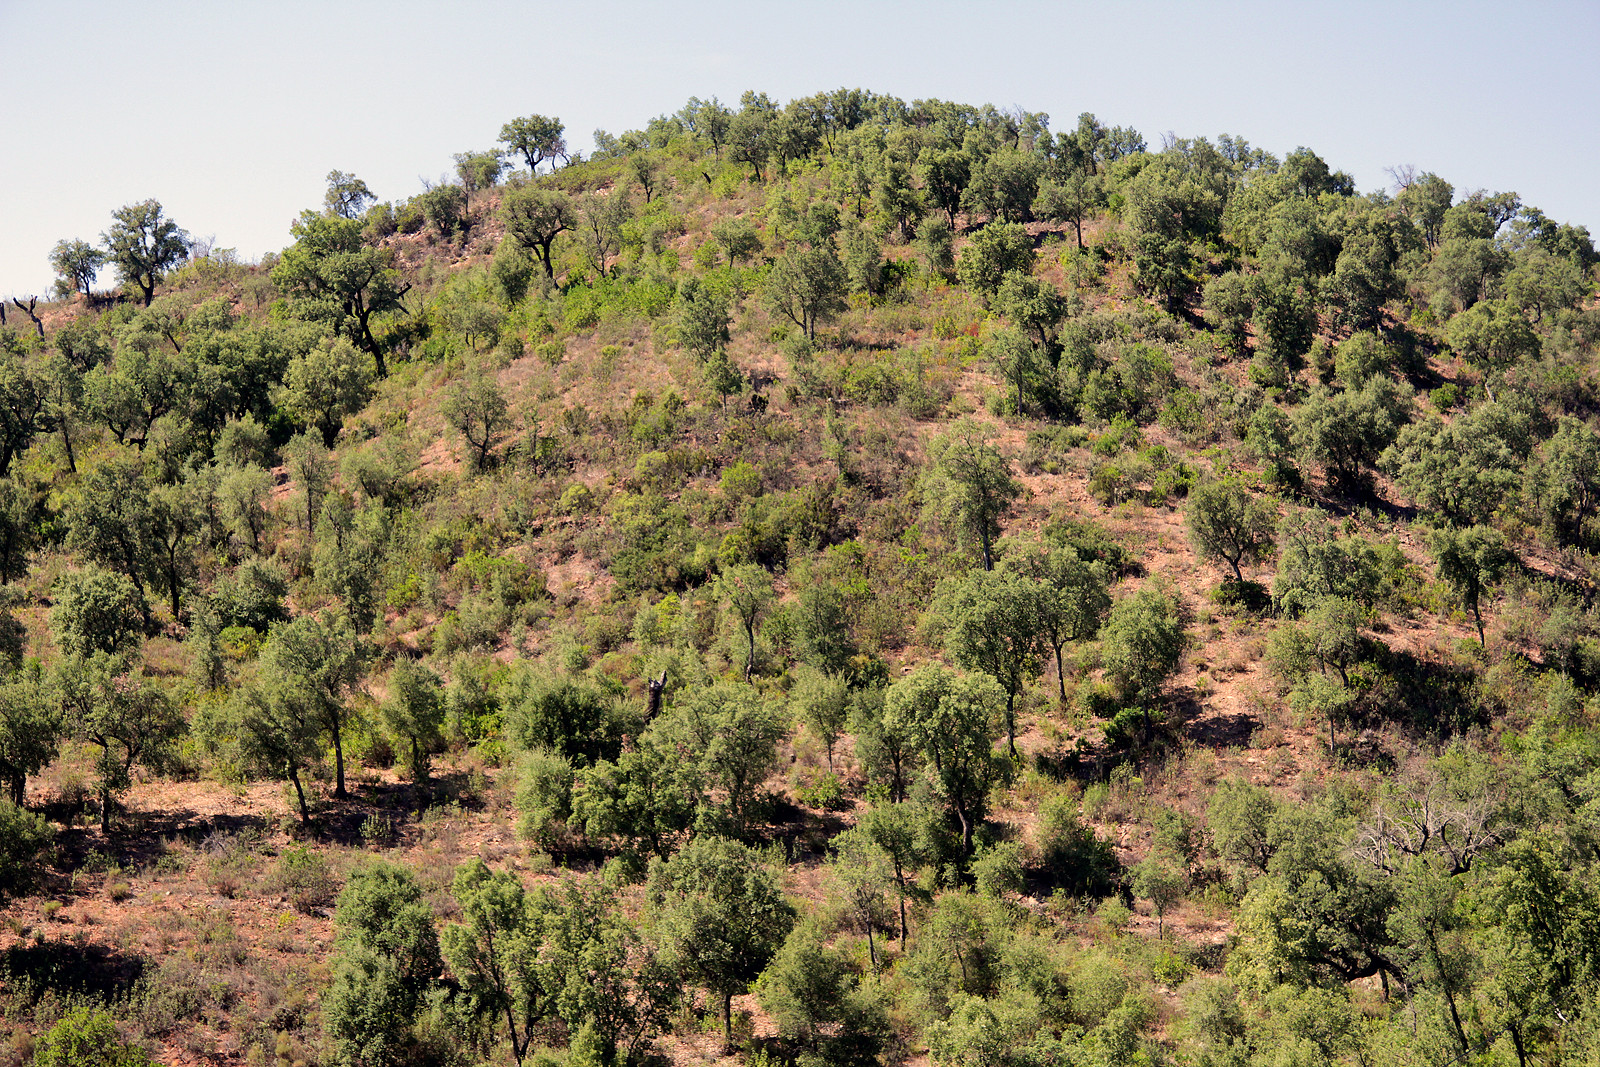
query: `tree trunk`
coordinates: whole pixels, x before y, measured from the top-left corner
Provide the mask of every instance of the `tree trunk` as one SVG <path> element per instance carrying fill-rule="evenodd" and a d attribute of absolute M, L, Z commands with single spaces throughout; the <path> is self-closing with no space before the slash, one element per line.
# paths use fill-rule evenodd
<path fill-rule="evenodd" d="M 345 782 L 344 761 L 342 751 L 342 730 L 340 721 L 335 717 L 332 721 L 332 730 L 336 762 L 336 782 L 335 797 L 342 799 L 347 797 Z"/>
<path fill-rule="evenodd" d="M 1058 692 L 1059 700 L 1064 704 L 1066 699 L 1063 664 L 1062 649 L 1062 644 L 1055 644 L 1054 648 L 1055 664 L 1057 668 L 1058 684 Z"/>
<path fill-rule="evenodd" d="M 65 418 L 63 418 L 60 432 L 69 466 L 69 472 L 76 474 L 75 452 L 73 447 L 71 435 Z"/>
<path fill-rule="evenodd" d="M 724 1041 L 724 1052 L 731 1052 L 733 1048 L 731 1036 L 731 1003 L 732 993 L 725 990 L 722 994 L 722 1014 Z"/>
<path fill-rule="evenodd" d="M 1015 727 L 1014 710 L 1015 692 L 1008 689 L 1005 721 L 1009 754 L 1013 761 L 1019 759 L 1015 743 Z"/>
<path fill-rule="evenodd" d="M 309 825 L 310 821 L 308 807 L 300 778 L 296 769 L 290 769 L 289 777 L 295 789 L 303 825 Z"/>
<path fill-rule="evenodd" d="M 869 955 L 874 972 L 876 974 L 879 968 L 873 933 L 873 924 L 870 919 L 866 923 L 869 948 Z"/>
<path fill-rule="evenodd" d="M 752 680 L 755 652 L 754 618 L 753 617 L 745 623 L 747 638 L 747 655 L 744 673 L 744 680 L 746 684 L 750 684 Z"/>

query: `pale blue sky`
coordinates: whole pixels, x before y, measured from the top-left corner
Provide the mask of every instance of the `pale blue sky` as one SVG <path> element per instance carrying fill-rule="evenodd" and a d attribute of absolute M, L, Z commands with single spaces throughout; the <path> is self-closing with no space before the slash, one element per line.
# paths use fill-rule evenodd
<path fill-rule="evenodd" d="M 7 131 L 0 177 L 0 294 L 45 292 L 53 277 L 46 258 L 58 238 L 97 239 L 115 207 L 154 196 L 184 228 L 253 259 L 288 244 L 288 225 L 302 208 L 319 205 L 329 169 L 357 173 L 384 199 L 406 198 L 450 170 L 453 152 L 491 147 L 505 120 L 535 111 L 564 119 L 572 147 L 586 151 L 596 126 L 618 134 L 697 95 L 733 103 L 750 87 L 782 100 L 840 86 L 1049 112 L 1057 129 L 1090 110 L 1108 124 L 1136 126 L 1154 146 L 1169 129 L 1184 137 L 1232 132 L 1279 155 L 1306 144 L 1369 190 L 1388 184 L 1383 168 L 1404 162 L 1439 173 L 1461 189 L 1514 190 L 1555 218 L 1600 229 L 1600 65 L 1600 2 L 1131 2 L 773 2 L 588 0 L 584 2 L 245 0 L 44 3 L 0 0 L 5 49 L 0 81 Z"/>

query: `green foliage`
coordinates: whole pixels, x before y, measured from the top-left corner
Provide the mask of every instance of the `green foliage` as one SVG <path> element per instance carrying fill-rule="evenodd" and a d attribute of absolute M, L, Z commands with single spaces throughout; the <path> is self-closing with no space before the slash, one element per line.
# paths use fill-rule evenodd
<path fill-rule="evenodd" d="M 1191 539 L 1201 557 L 1226 562 L 1233 569 L 1235 582 L 1243 582 L 1242 563 L 1259 562 L 1270 554 L 1274 546 L 1273 535 L 1276 522 L 1276 501 L 1252 493 L 1249 486 L 1233 475 L 1219 479 L 1201 482 L 1191 488 L 1185 515 Z"/>
<path fill-rule="evenodd" d="M 388 695 L 380 705 L 380 713 L 385 726 L 407 754 L 407 768 L 413 781 L 421 783 L 428 780 L 430 754 L 443 743 L 442 731 L 445 715 L 442 680 L 432 671 L 407 659 L 399 659 L 388 677 Z"/>
<path fill-rule="evenodd" d="M 263 738 L 274 734 L 272 759 L 283 766 L 285 777 L 296 780 L 289 770 L 297 762 L 286 753 L 303 751 L 306 728 L 315 728 L 332 743 L 335 756 L 335 797 L 346 797 L 343 743 L 350 711 L 345 700 L 360 675 L 360 650 L 348 619 L 338 615 L 327 621 L 306 615 L 273 628 L 260 656 L 260 685 L 271 696 L 253 710 L 264 728 Z M 285 729 L 291 723 L 304 724 L 293 729 Z"/>
<path fill-rule="evenodd" d="M 508 403 L 493 370 L 480 365 L 470 369 L 466 377 L 455 384 L 446 392 L 441 411 L 447 423 L 460 434 L 468 448 L 468 467 L 481 471 L 490 465 L 490 454 L 510 426 Z"/>
<path fill-rule="evenodd" d="M 290 359 L 279 404 L 283 411 L 299 425 L 319 433 L 325 447 L 331 449 L 346 419 L 364 408 L 370 396 L 373 378 L 369 357 L 347 341 L 341 339 L 315 346 L 307 352 Z"/>
<path fill-rule="evenodd" d="M 944 522 L 977 538 L 985 571 L 993 568 L 993 544 L 1000 531 L 1000 522 L 1025 490 L 1012 476 L 1009 461 L 989 442 L 987 433 L 976 423 L 965 421 L 956 424 L 936 438 L 929 447 L 930 466 L 924 476 L 924 494 L 929 510 Z"/>
<path fill-rule="evenodd" d="M 562 756 L 547 750 L 536 749 L 524 754 L 517 762 L 517 784 L 514 800 L 518 813 L 517 828 L 518 836 L 547 848 L 559 843 L 571 813 L 574 776 L 572 764 Z"/>
<path fill-rule="evenodd" d="M 39 870 L 39 861 L 54 842 L 55 833 L 44 818 L 26 810 L 8 799 L 0 799 L 0 899 L 24 894 L 33 884 Z"/>
<path fill-rule="evenodd" d="M 106 261 L 116 268 L 123 284 L 137 290 L 147 308 L 151 305 L 156 287 L 167 273 L 182 263 L 191 250 L 188 235 L 171 220 L 165 217 L 161 204 L 153 199 L 139 203 L 127 205 L 113 212 L 114 224 L 101 236 L 107 250 Z"/>
<path fill-rule="evenodd" d="M 143 1048 L 123 1041 L 112 1018 L 106 1011 L 85 1005 L 70 1008 L 43 1036 L 34 1051 L 32 1063 L 38 1067 L 148 1067 L 154 1062 Z"/>
<path fill-rule="evenodd" d="M 100 652 L 113 655 L 137 649 L 143 637 L 142 619 L 149 609 L 135 584 L 122 574 L 92 566 L 65 574 L 52 587 L 53 601 L 50 616 L 51 628 L 64 655 L 84 657 Z"/>
<path fill-rule="evenodd" d="M 290 228 L 297 242 L 283 253 L 271 273 L 272 283 L 288 296 L 291 308 L 305 319 L 328 326 L 374 360 L 378 378 L 387 377 L 385 347 L 375 332 L 376 317 L 398 310 L 405 289 L 391 264 L 391 252 L 364 244 L 360 221 L 333 215 L 321 215 L 307 211 Z M 350 359 L 340 356 L 330 361 L 345 371 L 329 376 L 326 357 L 306 369 L 307 380 L 349 382 L 358 370 Z M 335 347 L 326 348 L 327 357 L 334 357 Z"/>
<path fill-rule="evenodd" d="M 764 292 L 770 308 L 802 329 L 805 339 L 810 342 L 815 340 L 817 327 L 829 321 L 845 308 L 848 279 L 845 268 L 829 243 L 820 247 L 788 248 L 773 264 L 766 275 Z"/>
<path fill-rule="evenodd" d="M 679 751 L 679 758 L 693 763 L 703 787 L 720 789 L 726 800 L 726 813 L 737 829 L 751 819 L 758 792 L 777 765 L 777 743 L 787 733 L 787 724 L 780 710 L 748 686 L 722 682 L 688 694 L 652 725 L 651 735 Z"/>
<path fill-rule="evenodd" d="M 1021 223 L 991 223 L 978 231 L 963 252 L 956 266 L 957 277 L 962 284 L 989 299 L 998 294 L 1008 274 L 1016 272 L 1026 275 L 1031 273 L 1034 260 L 1034 252 L 1031 239 Z"/>
<path fill-rule="evenodd" d="M 1335 393 L 1316 388 L 1294 415 L 1293 442 L 1307 459 L 1321 464 L 1335 483 L 1347 487 L 1364 485 L 1370 478 L 1372 468 L 1380 455 L 1396 438 L 1411 398 L 1388 378 L 1374 377 L 1358 390 L 1345 390 Z"/>
<path fill-rule="evenodd" d="M 1006 693 L 1005 728 L 1009 752 L 1015 760 L 1015 699 L 1040 673 L 1045 645 L 1042 639 L 1046 586 L 1014 571 L 1003 569 L 997 572 L 979 571 L 941 592 L 939 601 L 949 622 L 944 641 L 952 658 L 963 669 L 982 672 L 995 680 Z"/>
<path fill-rule="evenodd" d="M 1435 532 L 1429 545 L 1438 565 L 1440 578 L 1448 584 L 1474 615 L 1480 638 L 1480 644 L 1484 643 L 1484 629 L 1480 606 L 1483 593 L 1486 588 L 1496 583 L 1516 561 L 1516 556 L 1500 532 L 1490 527 L 1474 526 L 1456 530 L 1444 529 Z"/>
<path fill-rule="evenodd" d="M 1182 607 L 1175 594 L 1147 586 L 1113 605 L 1101 634 L 1102 658 L 1108 676 L 1129 701 L 1152 701 L 1158 699 L 1167 678 L 1176 671 L 1186 642 Z"/>
<path fill-rule="evenodd" d="M 795 920 L 793 909 L 783 898 L 776 877 L 753 851 L 736 842 L 712 837 L 698 837 L 670 860 L 652 862 L 647 889 L 655 931 L 662 945 L 665 962 L 718 998 L 722 1014 L 725 1045 L 731 1044 L 731 998 L 762 972 L 778 951 Z"/>
<path fill-rule="evenodd" d="M 50 257 L 50 267 L 58 274 L 57 292 L 64 297 L 80 292 L 86 297 L 90 295 L 92 284 L 99 270 L 107 261 L 106 254 L 81 240 L 63 240 L 54 245 Z"/>
<path fill-rule="evenodd" d="M 376 861 L 354 871 L 339 896 L 334 914 L 335 942 L 332 984 L 323 999 L 323 1027 L 333 1042 L 337 1063 L 353 1065 L 408 1063 L 414 1040 L 413 1030 L 429 983 L 440 973 L 442 962 L 433 916 L 413 875 L 404 868 Z"/>
<path fill-rule="evenodd" d="M 810 1051 L 830 1066 L 875 1063 L 887 1022 L 881 1006 L 868 988 L 864 987 L 843 952 L 826 946 L 816 923 L 802 922 L 794 927 L 757 981 L 757 993 L 763 1008 L 777 1025 L 781 1036 Z"/>
<path fill-rule="evenodd" d="M 1110 893 L 1119 881 L 1121 866 L 1110 843 L 1102 839 L 1080 819 L 1077 802 L 1069 794 L 1055 794 L 1040 805 L 1034 844 L 1039 863 L 1053 884 L 1081 897 L 1098 899 Z"/>
<path fill-rule="evenodd" d="M 497 693 L 507 741 L 521 750 L 543 749 L 558 754 L 580 767 L 616 757 L 626 725 L 610 696 L 598 687 L 522 665 L 507 678 Z"/>
<path fill-rule="evenodd" d="M 983 818 L 990 786 L 1002 776 L 1003 769 L 993 750 L 1004 707 L 1005 691 L 987 675 L 958 676 L 938 664 L 926 664 L 893 684 L 885 695 L 884 719 L 891 723 L 904 723 L 907 735 L 922 753 L 931 786 L 961 826 L 963 851 L 970 855 L 977 822 Z"/>

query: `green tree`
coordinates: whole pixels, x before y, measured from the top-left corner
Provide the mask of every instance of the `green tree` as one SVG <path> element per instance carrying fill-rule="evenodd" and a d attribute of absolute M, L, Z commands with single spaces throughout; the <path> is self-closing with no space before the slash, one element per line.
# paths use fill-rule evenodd
<path fill-rule="evenodd" d="M 313 552 L 313 562 L 317 585 L 323 590 L 339 597 L 346 615 L 359 633 L 370 633 L 381 608 L 381 581 L 390 516 L 380 502 L 367 501 L 358 510 L 347 493 L 336 491 L 324 496 Z"/>
<path fill-rule="evenodd" d="M 470 369 L 465 377 L 455 383 L 447 390 L 441 409 L 446 422 L 460 434 L 469 447 L 469 467 L 478 470 L 487 469 L 491 452 L 509 427 L 509 413 L 506 398 L 492 369 L 479 365 Z"/>
<path fill-rule="evenodd" d="M 1384 574 L 1389 565 L 1376 544 L 1362 536 L 1338 537 L 1332 525 L 1324 517 L 1304 513 L 1287 517 L 1281 527 L 1282 555 L 1272 591 L 1279 608 L 1291 616 L 1297 616 L 1325 597 L 1341 597 L 1370 607 L 1380 599 Z"/>
<path fill-rule="evenodd" d="M 542 898 L 528 896 L 513 871 L 491 871 L 481 859 L 473 858 L 456 870 L 451 891 L 460 909 L 461 921 L 446 925 L 441 936 L 442 955 L 474 1014 L 495 1028 L 503 1018 L 514 1058 L 520 1064 L 525 1059 L 533 1039 L 532 1029 L 554 1012 L 554 993 L 537 963 L 545 910 Z"/>
<path fill-rule="evenodd" d="M 1234 573 L 1236 582 L 1244 582 L 1241 565 L 1246 562 L 1258 562 L 1268 557 L 1273 550 L 1276 519 L 1276 501 L 1253 494 L 1248 485 L 1236 476 L 1225 477 L 1201 482 L 1191 487 L 1185 516 L 1191 540 L 1201 557 L 1227 563 Z"/>
<path fill-rule="evenodd" d="M 296 243 L 284 251 L 270 275 L 273 282 L 290 300 L 291 307 L 303 318 L 327 325 L 373 359 L 378 377 L 387 377 L 385 347 L 374 331 L 376 317 L 401 309 L 401 299 L 408 290 L 393 267 L 391 252 L 364 244 L 360 220 L 306 211 L 290 228 Z"/>
<path fill-rule="evenodd" d="M 903 703 L 891 709 L 886 701 L 884 688 L 872 688 L 856 692 L 850 716 L 850 725 L 854 738 L 855 754 L 869 782 L 885 789 L 892 800 L 903 803 L 907 798 L 912 775 L 919 768 L 921 753 L 914 723 L 909 716 L 911 708 Z"/>
<path fill-rule="evenodd" d="M 960 282 L 988 301 L 998 293 L 1007 275 L 1015 272 L 1027 276 L 1031 274 L 1035 255 L 1031 239 L 1022 225 L 1017 223 L 996 223 L 986 226 L 976 234 L 958 259 L 956 270 Z"/>
<path fill-rule="evenodd" d="M 767 702 L 752 687 L 723 682 L 698 690 L 678 702 L 652 729 L 656 737 L 675 745 L 685 758 L 696 761 L 702 782 L 722 791 L 734 826 L 744 826 L 757 793 L 777 765 L 777 744 L 787 735 L 787 725 L 779 708 Z"/>
<path fill-rule="evenodd" d="M 736 265 L 739 261 L 752 259 L 763 247 L 759 233 L 747 218 L 731 217 L 717 220 L 710 228 L 711 239 L 722 247 L 730 262 Z"/>
<path fill-rule="evenodd" d="M 868 835 L 858 829 L 852 829 L 835 837 L 831 843 L 833 851 L 828 863 L 828 871 L 835 895 L 844 905 L 851 925 L 865 933 L 868 941 L 869 955 L 874 971 L 878 970 L 879 962 L 874 933 L 892 927 L 894 917 L 887 897 L 896 890 L 890 858 Z"/>
<path fill-rule="evenodd" d="M 662 946 L 665 962 L 715 997 L 722 1013 L 725 1048 L 732 1048 L 731 1001 L 734 994 L 746 988 L 771 961 L 794 923 L 794 911 L 784 899 L 778 880 L 755 852 L 736 842 L 714 837 L 698 837 L 668 861 L 652 861 L 647 887 L 655 933 Z"/>
<path fill-rule="evenodd" d="M 1482 409 L 1446 424 L 1436 417 L 1408 424 L 1380 457 L 1380 465 L 1424 512 L 1438 515 L 1451 524 L 1459 526 L 1487 522 L 1523 480 L 1522 462 L 1509 442 L 1497 432 L 1492 419 L 1482 417 Z"/>
<path fill-rule="evenodd" d="M 1411 400 L 1391 379 L 1375 376 L 1360 389 L 1329 392 L 1317 387 L 1294 414 L 1293 443 L 1305 456 L 1323 465 L 1334 483 L 1354 488 L 1365 484 L 1382 451 L 1394 442 Z"/>
<path fill-rule="evenodd" d="M 191 250 L 188 235 L 169 219 L 163 218 L 163 207 L 154 199 L 127 205 L 113 212 L 114 224 L 101 236 L 107 250 L 106 261 L 116 268 L 123 283 L 135 287 L 142 296 L 144 305 L 150 307 L 156 287 L 166 273 L 183 262 Z"/>
<path fill-rule="evenodd" d="M 86 298 L 90 295 L 92 285 L 99 270 L 106 263 L 106 255 L 83 240 L 61 240 L 54 247 L 50 256 L 50 267 L 58 274 L 57 289 L 62 296 L 69 296 L 75 292 L 81 292 Z"/>
<path fill-rule="evenodd" d="M 885 696 L 885 712 L 908 722 L 918 745 L 922 749 L 935 791 L 956 818 L 961 830 L 963 854 L 970 856 L 976 823 L 982 819 L 989 789 L 1000 773 L 993 751 L 1005 699 L 1004 690 L 987 675 L 958 676 L 938 664 L 925 664 L 892 685 Z"/>
<path fill-rule="evenodd" d="M 0 785 L 13 804 L 20 807 L 24 800 L 27 777 L 37 773 L 56 757 L 60 729 L 57 710 L 43 679 L 35 671 L 16 672 L 0 685 Z"/>
<path fill-rule="evenodd" d="M 567 148 L 564 136 L 564 124 L 557 118 L 534 114 L 514 119 L 503 126 L 499 138 L 512 151 L 522 156 L 526 162 L 530 172 L 535 172 L 541 163 L 565 157 Z"/>
<path fill-rule="evenodd" d="M 835 674 L 844 672 L 858 649 L 851 634 L 845 597 L 839 586 L 829 580 L 816 581 L 802 589 L 790 613 L 796 658 L 818 670 Z"/>
<path fill-rule="evenodd" d="M 1056 328 L 1068 310 L 1066 302 L 1050 283 L 1019 272 L 1010 272 L 1003 277 L 993 300 L 993 307 L 1019 328 L 1030 333 L 1035 344 L 1048 352 L 1054 340 Z"/>
<path fill-rule="evenodd" d="M 34 883 L 41 868 L 44 855 L 54 842 L 55 833 L 43 816 L 25 810 L 18 802 L 0 798 L 0 902 L 27 891 Z"/>
<path fill-rule="evenodd" d="M 993 544 L 1000 531 L 1000 521 L 1024 492 L 1024 487 L 1012 477 L 1009 461 L 989 442 L 987 434 L 980 424 L 967 420 L 956 424 L 934 440 L 929 449 L 930 465 L 924 477 L 924 490 L 929 508 L 946 522 L 978 538 L 984 570 L 993 570 Z"/>
<path fill-rule="evenodd" d="M 408 770 L 414 782 L 427 783 L 431 752 L 441 743 L 445 709 L 442 680 L 428 668 L 408 659 L 399 658 L 388 678 L 388 696 L 380 705 L 380 713 L 387 729 L 406 746 Z"/>
<path fill-rule="evenodd" d="M 548 749 L 583 767 L 601 759 L 616 758 L 626 726 L 619 716 L 612 696 L 593 684 L 520 665 L 500 686 L 498 697 L 506 740 L 521 750 Z"/>
<path fill-rule="evenodd" d="M 1177 669 L 1186 640 L 1181 604 L 1173 592 L 1147 586 L 1113 605 L 1101 634 L 1102 658 L 1107 674 L 1127 698 L 1142 702 L 1157 700 L 1166 681 Z"/>
<path fill-rule="evenodd" d="M 608 271 L 608 263 L 621 249 L 623 238 L 623 227 L 632 219 L 632 206 L 627 195 L 585 193 L 576 200 L 576 208 L 579 234 L 599 278 L 606 278 Z"/>
<path fill-rule="evenodd" d="M 331 741 L 335 756 L 335 797 L 346 798 L 343 744 L 345 729 L 351 712 L 346 703 L 346 696 L 360 678 L 361 652 L 348 618 L 337 616 L 326 622 L 314 616 L 304 616 L 273 628 L 260 654 L 261 684 L 303 719 L 314 724 Z"/>
<path fill-rule="evenodd" d="M 954 230 L 965 188 L 971 179 L 972 158 L 963 150 L 951 148 L 930 147 L 923 149 L 918 158 L 915 172 L 931 205 L 945 212 L 948 224 Z"/>
<path fill-rule="evenodd" d="M 569 826 L 580 828 L 590 839 L 621 838 L 631 850 L 646 844 L 651 854 L 664 859 L 672 853 L 677 836 L 691 828 L 703 788 L 697 765 L 685 763 L 676 752 L 646 738 L 633 749 L 619 754 L 614 763 L 604 759 L 578 772 L 574 783 Z"/>
<path fill-rule="evenodd" d="M 537 250 L 548 279 L 554 279 L 552 247 L 556 237 L 577 225 L 577 215 L 570 196 L 563 191 L 527 184 L 509 189 L 501 199 L 501 215 L 507 236 L 517 242 L 523 249 Z"/>
<path fill-rule="evenodd" d="M 1068 643 L 1089 640 L 1097 634 L 1111 605 L 1109 590 L 1111 574 L 1103 562 L 1087 560 L 1070 546 L 1050 547 L 1037 541 L 1012 549 L 1002 566 L 1037 583 L 1036 608 L 1040 639 L 1053 653 L 1058 681 L 1058 697 L 1064 701 L 1066 697 L 1064 675 L 1063 650 Z"/>
<path fill-rule="evenodd" d="M 294 788 L 302 825 L 310 825 L 311 812 L 306 798 L 304 776 L 322 755 L 322 722 L 306 713 L 300 691 L 275 686 L 272 670 L 265 670 L 235 688 L 225 712 L 224 725 L 236 742 L 239 756 L 247 771 L 290 783 Z"/>
<path fill-rule="evenodd" d="M 373 381 L 373 370 L 368 356 L 343 338 L 320 344 L 290 359 L 279 399 L 280 408 L 301 426 L 319 432 L 325 447 L 331 449 L 346 418 L 360 411 L 370 398 Z"/>
<path fill-rule="evenodd" d="M 795 686 L 789 692 L 789 707 L 793 717 L 804 724 L 809 732 L 825 745 L 830 774 L 834 769 L 834 750 L 847 725 L 850 707 L 849 681 L 840 674 L 829 674 L 810 668 L 803 668 L 796 672 Z"/>
<path fill-rule="evenodd" d="M 744 640 L 745 652 L 744 679 L 747 684 L 752 680 L 757 650 L 756 629 L 771 603 L 774 595 L 771 576 L 757 564 L 741 564 L 727 569 L 716 578 L 715 594 L 719 600 L 725 602 L 737 620 Z"/>
<path fill-rule="evenodd" d="M 1043 590 L 1040 584 L 1020 574 L 1002 569 L 998 572 L 978 571 L 945 592 L 941 598 L 949 624 L 946 634 L 946 649 L 959 667 L 984 673 L 999 683 L 1006 696 L 1004 727 L 1008 750 L 1013 760 L 1019 759 L 1015 743 L 1015 699 L 1040 672 L 1043 648 L 1040 601 Z"/>
<path fill-rule="evenodd" d="M 289 440 L 282 449 L 285 467 L 296 489 L 292 503 L 297 504 L 295 510 L 303 519 L 308 534 L 314 532 L 316 519 L 334 473 L 333 462 L 320 436 L 302 432 Z"/>
<path fill-rule="evenodd" d="M 1537 355 L 1540 349 L 1540 340 L 1520 311 L 1503 301 L 1489 300 L 1477 303 L 1451 320 L 1446 331 L 1450 346 L 1471 365 L 1487 376 L 1503 371 L 1519 361 Z"/>
<path fill-rule="evenodd" d="M 1440 579 L 1447 583 L 1472 613 L 1479 633 L 1481 645 L 1485 643 L 1484 625 L 1481 614 L 1481 601 L 1484 590 L 1499 581 L 1517 559 L 1501 532 L 1486 526 L 1471 526 L 1458 529 L 1442 529 L 1435 531 L 1430 540 L 1430 547 L 1438 567 Z"/>
<path fill-rule="evenodd" d="M 1137 896 L 1149 900 L 1158 918 L 1158 939 L 1164 936 L 1164 917 L 1173 905 L 1181 901 L 1188 889 L 1188 874 L 1181 857 L 1157 847 L 1130 869 L 1132 891 Z"/>
<path fill-rule="evenodd" d="M 95 761 L 96 787 L 99 796 L 101 831 L 109 834 L 114 798 L 130 786 L 133 766 L 161 767 L 185 727 L 184 719 L 167 695 L 132 666 L 128 658 L 95 651 L 91 656 L 71 656 L 57 665 L 53 678 L 69 733 L 98 748 Z"/>
<path fill-rule="evenodd" d="M 322 1000 L 324 1028 L 334 1042 L 337 1063 L 363 1067 L 407 1062 L 415 1024 L 428 986 L 443 968 L 432 909 L 423 901 L 420 885 L 407 869 L 377 860 L 355 870 L 338 897 L 334 915 L 333 981 Z"/>
<path fill-rule="evenodd" d="M 730 343 L 729 325 L 731 321 L 727 299 L 719 290 L 694 277 L 686 277 L 679 285 L 674 308 L 678 344 L 703 362 Z"/>
<path fill-rule="evenodd" d="M 92 656 L 96 651 L 114 655 L 137 649 L 143 637 L 141 620 L 148 608 L 134 583 L 124 575 L 92 565 L 81 570 L 65 572 L 52 586 L 51 629 L 59 649 L 67 656 Z"/>
<path fill-rule="evenodd" d="M 767 301 L 773 311 L 789 319 L 802 329 L 807 340 L 814 342 L 818 325 L 831 319 L 846 307 L 847 277 L 843 266 L 830 245 L 820 247 L 788 248 L 773 264 L 766 277 L 765 290 Z"/>
<path fill-rule="evenodd" d="M 1600 500 L 1600 435 L 1582 422 L 1569 416 L 1563 416 L 1558 421 L 1555 432 L 1544 445 L 1542 457 L 1535 470 L 1532 489 L 1540 510 L 1560 534 L 1569 541 L 1581 540 Z"/>
<path fill-rule="evenodd" d="M 853 832 L 861 835 L 882 853 L 889 865 L 898 904 L 899 938 L 903 951 L 908 941 L 907 901 L 918 898 L 920 891 L 917 879 L 918 872 L 937 852 L 930 838 L 930 823 L 937 821 L 937 813 L 927 805 L 910 802 L 876 804 L 860 814 Z"/>
<path fill-rule="evenodd" d="M 793 929 L 759 979 L 757 990 L 761 1005 L 784 1036 L 830 1064 L 869 1064 L 876 1061 L 888 1021 L 875 999 L 861 985 L 844 951 L 824 945 L 822 931 L 815 922 L 803 922 Z"/>
<path fill-rule="evenodd" d="M 1047 177 L 1040 182 L 1032 210 L 1036 217 L 1058 223 L 1072 223 L 1077 247 L 1080 251 L 1084 248 L 1082 229 L 1083 223 L 1104 200 L 1103 187 L 1099 177 L 1080 168 L 1072 168 L 1057 178 Z"/>
<path fill-rule="evenodd" d="M 359 219 L 376 199 L 367 183 L 354 175 L 337 170 L 331 170 L 326 177 L 327 189 L 324 200 L 325 210 L 330 214 L 349 219 Z"/>

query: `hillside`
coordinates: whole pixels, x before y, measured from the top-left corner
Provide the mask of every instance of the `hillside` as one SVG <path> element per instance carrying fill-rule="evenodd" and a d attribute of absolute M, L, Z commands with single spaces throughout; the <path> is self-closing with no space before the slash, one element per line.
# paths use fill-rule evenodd
<path fill-rule="evenodd" d="M 1235 137 L 1145 140 L 1087 115 L 1056 131 L 1043 115 L 842 90 L 782 104 L 748 93 L 737 110 L 698 100 L 572 158 L 558 119 L 517 118 L 494 150 L 459 155 L 455 181 L 391 203 L 337 170 L 283 252 L 257 264 L 192 242 L 154 201 L 117 210 L 108 247 L 62 241 L 58 300 L 14 303 L 0 329 L 0 654 L 0 1007 L 11 1063 L 672 1064 L 1577 1063 L 1600 1055 L 1599 733 L 1591 698 L 1600 676 L 1596 251 L 1589 234 L 1519 201 L 1396 167 L 1392 190 L 1365 193 L 1308 148 L 1279 159 Z"/>

